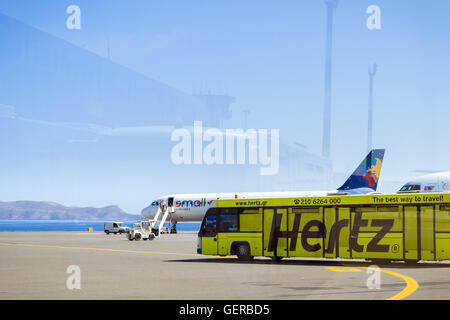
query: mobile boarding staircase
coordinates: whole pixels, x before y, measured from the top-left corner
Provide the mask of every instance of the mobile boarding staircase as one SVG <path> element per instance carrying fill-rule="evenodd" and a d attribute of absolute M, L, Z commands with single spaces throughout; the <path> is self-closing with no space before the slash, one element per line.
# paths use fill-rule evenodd
<path fill-rule="evenodd" d="M 173 206 L 163 208 L 159 205 L 158 208 L 154 218 L 149 220 L 150 224 L 150 230 L 154 233 L 156 238 L 158 238 L 162 231 L 168 232 L 169 231 L 165 230 L 164 225 L 169 215 L 170 214 L 174 212 L 174 210 Z"/>

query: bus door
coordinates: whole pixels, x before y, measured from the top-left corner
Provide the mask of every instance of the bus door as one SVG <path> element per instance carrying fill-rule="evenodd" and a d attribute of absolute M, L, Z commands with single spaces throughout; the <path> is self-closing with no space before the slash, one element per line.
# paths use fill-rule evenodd
<path fill-rule="evenodd" d="M 285 257 L 288 255 L 287 250 L 288 235 L 287 230 L 287 209 L 285 208 L 281 209 L 279 208 L 264 209 L 264 231 L 263 235 L 264 239 L 264 256 L 276 256 Z"/>
<path fill-rule="evenodd" d="M 338 223 L 333 231 L 334 231 L 337 236 L 338 242 L 336 245 L 337 249 L 336 256 L 343 258 L 351 258 L 349 241 L 350 237 L 350 227 L 351 229 L 350 222 L 351 221 L 350 214 L 350 208 L 345 208 L 339 207 L 337 215 L 338 219 Z"/>
<path fill-rule="evenodd" d="M 327 208 L 324 208 L 324 219 L 326 231 L 326 236 L 324 239 L 324 247 L 325 249 L 324 256 L 328 258 L 337 258 L 335 257 L 347 258 L 351 258 L 349 245 L 350 233 L 350 208 L 340 207 L 331 207 Z"/>
<path fill-rule="evenodd" d="M 218 233 L 217 238 L 217 249 L 219 255 L 227 255 L 229 252 L 229 247 L 230 235 L 239 231 L 238 225 L 239 223 L 239 217 L 237 213 L 237 208 L 223 208 L 221 209 L 217 209 L 221 211 L 217 219 L 217 229 Z"/>
<path fill-rule="evenodd" d="M 450 256 L 450 206 L 446 205 L 435 205 L 435 224 L 436 228 L 435 233 L 435 242 L 436 260 L 447 260 Z"/>
<path fill-rule="evenodd" d="M 420 238 L 420 247 L 421 259 L 426 260 L 435 260 L 434 235 L 434 206 L 419 206 L 420 226 L 420 230 L 419 234 Z"/>
<path fill-rule="evenodd" d="M 435 260 L 435 241 L 434 218 L 434 206 L 404 206 L 405 228 L 405 259 L 412 260 Z"/>
<path fill-rule="evenodd" d="M 418 207 L 414 206 L 404 206 L 403 211 L 404 209 L 404 223 L 405 227 L 404 227 L 405 249 L 404 247 L 405 253 L 404 255 L 406 260 L 420 260 L 421 258 L 418 249 Z"/>
<path fill-rule="evenodd" d="M 330 232 L 334 224 L 336 223 L 337 219 L 337 208 L 335 207 L 324 207 L 323 210 L 323 218 L 325 229 L 325 236 L 323 240 L 323 251 L 324 257 L 329 258 L 335 258 L 336 256 L 336 248 L 331 245 L 332 246 L 329 245 L 333 242 L 330 242 Z"/>
<path fill-rule="evenodd" d="M 288 228 L 289 232 L 288 239 L 288 255 L 294 257 L 323 257 L 323 239 L 325 231 L 323 223 L 323 215 L 322 208 L 316 207 L 312 208 L 289 208 L 288 223 Z"/>
<path fill-rule="evenodd" d="M 201 250 L 202 254 L 218 255 L 217 227 L 217 215 L 215 214 L 206 216 L 203 223 L 201 227 Z"/>

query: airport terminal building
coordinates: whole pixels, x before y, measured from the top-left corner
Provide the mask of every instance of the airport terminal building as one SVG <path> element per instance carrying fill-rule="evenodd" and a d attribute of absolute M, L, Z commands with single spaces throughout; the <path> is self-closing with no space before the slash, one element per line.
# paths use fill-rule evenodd
<path fill-rule="evenodd" d="M 9 173 L 15 177 L 26 196 L 27 190 L 43 188 L 37 184 L 30 183 L 26 177 L 33 173 L 41 171 L 43 177 L 52 177 L 51 186 L 57 186 L 69 178 L 74 191 L 82 198 L 86 183 L 95 186 L 94 176 L 101 172 L 98 179 L 108 179 L 127 188 L 139 188 L 135 198 L 167 193 L 182 192 L 191 189 L 196 192 L 278 191 L 323 188 L 330 180 L 332 169 L 330 160 L 309 152 L 304 146 L 280 140 L 280 167 L 277 175 L 265 176 L 259 174 L 259 166 L 245 165 L 178 166 L 171 163 L 170 156 L 174 143 L 170 138 L 173 129 L 192 125 L 195 120 L 201 120 L 204 127 L 225 128 L 225 121 L 232 119 L 232 106 L 236 98 L 223 94 L 188 94 L 33 27 L 27 25 L 13 18 L 0 14 L 0 30 L 3 48 L 0 52 L 0 98 L 0 122 L 9 129 L 2 142 L 6 149 L 13 148 L 19 151 L 6 155 L 4 166 L 12 167 Z M 86 176 L 68 177 L 64 173 L 85 167 Z M 124 170 L 117 171 L 118 162 Z"/>

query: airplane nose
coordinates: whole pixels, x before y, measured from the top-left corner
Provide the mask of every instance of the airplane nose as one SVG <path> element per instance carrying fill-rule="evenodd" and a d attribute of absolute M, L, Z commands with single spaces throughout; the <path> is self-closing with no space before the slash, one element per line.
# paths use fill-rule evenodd
<path fill-rule="evenodd" d="M 152 208 L 153 207 L 149 206 L 147 207 L 143 209 L 142 208 L 141 215 L 144 217 L 148 219 L 153 218 L 154 215 L 153 212 Z"/>

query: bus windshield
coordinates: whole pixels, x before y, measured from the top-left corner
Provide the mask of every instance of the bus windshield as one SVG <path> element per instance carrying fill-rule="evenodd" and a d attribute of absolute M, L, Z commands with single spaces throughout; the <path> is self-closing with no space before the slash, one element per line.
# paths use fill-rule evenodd
<path fill-rule="evenodd" d="M 216 228 L 217 216 L 215 215 L 211 215 L 206 217 L 203 224 L 201 229 L 202 233 L 206 235 L 211 234 L 215 234 L 216 232 Z"/>

